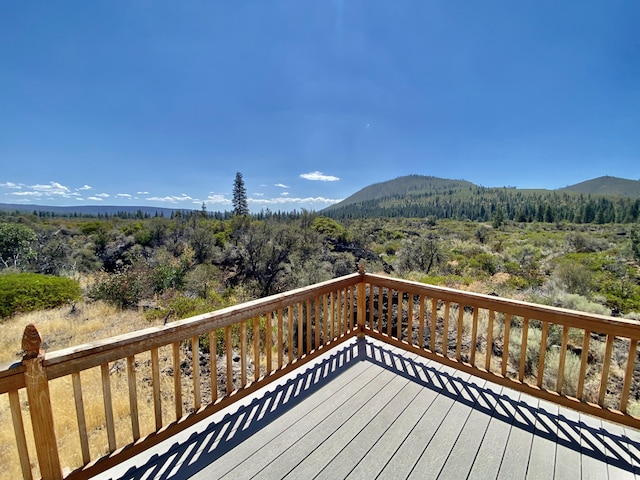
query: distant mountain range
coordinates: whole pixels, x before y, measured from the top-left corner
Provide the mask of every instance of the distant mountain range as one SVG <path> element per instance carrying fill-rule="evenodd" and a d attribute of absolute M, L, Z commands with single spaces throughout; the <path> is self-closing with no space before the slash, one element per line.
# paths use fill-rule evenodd
<path fill-rule="evenodd" d="M 464 180 L 450 180 L 431 176 L 411 175 L 367 186 L 342 201 L 324 209 L 321 213 L 337 218 L 388 217 L 427 217 L 488 221 L 499 216 L 505 219 L 523 222 L 530 221 L 563 221 L 583 223 L 636 222 L 639 216 L 640 204 L 640 181 L 605 176 L 555 190 L 541 189 L 518 189 L 514 187 L 483 187 Z"/>
<path fill-rule="evenodd" d="M 6 211 L 13 212 L 15 211 L 33 213 L 34 212 L 47 212 L 66 216 L 70 216 L 76 214 L 81 216 L 116 215 L 122 213 L 132 215 L 141 214 L 147 216 L 164 216 L 169 217 L 177 211 L 183 211 L 186 209 L 174 209 L 158 207 L 140 206 L 124 206 L 102 205 L 53 206 L 26 204 L 12 204 L 0 203 L 0 211 Z"/>
<path fill-rule="evenodd" d="M 482 187 L 465 180 L 454 180 L 422 175 L 410 175 L 383 182 L 370 185 L 362 189 L 340 202 L 330 206 L 322 211 L 328 211 L 337 210 L 345 206 L 392 197 L 406 197 L 458 192 L 475 188 L 486 190 L 501 189 L 506 188 L 523 192 L 575 192 L 585 194 L 608 196 L 628 197 L 633 198 L 640 197 L 640 180 L 632 180 L 608 176 L 600 177 L 556 190 L 539 189 L 535 190 L 527 189 L 517 189 L 513 187 L 496 187 L 492 188 Z"/>
<path fill-rule="evenodd" d="M 367 186 L 340 202 L 326 208 L 320 212 L 331 216 L 351 218 L 367 216 L 422 216 L 433 215 L 439 218 L 466 218 L 474 220 L 487 220 L 498 206 L 506 209 L 507 219 L 540 218 L 540 209 L 550 207 L 555 217 L 571 221 L 581 221 L 578 217 L 585 216 L 583 211 L 586 204 L 582 196 L 605 198 L 593 209 L 605 211 L 604 203 L 610 202 L 613 206 L 607 208 L 611 211 L 604 217 L 612 221 L 635 220 L 639 214 L 628 205 L 640 205 L 640 181 L 608 176 L 600 177 L 555 190 L 539 189 L 518 189 L 514 187 L 483 187 L 465 180 L 458 180 L 419 175 L 410 175 Z M 0 203 L 0 211 L 43 212 L 67 216 L 129 215 L 158 216 L 169 217 L 176 212 L 188 210 L 145 206 L 82 205 L 74 206 L 55 206 Z M 630 214 L 623 213 L 627 209 L 631 209 Z M 585 218 L 592 218 L 588 211 Z"/>

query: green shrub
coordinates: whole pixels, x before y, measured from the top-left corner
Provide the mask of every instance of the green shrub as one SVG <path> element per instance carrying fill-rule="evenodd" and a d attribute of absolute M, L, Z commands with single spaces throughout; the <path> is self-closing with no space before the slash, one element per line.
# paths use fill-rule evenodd
<path fill-rule="evenodd" d="M 152 288 L 150 271 L 139 268 L 127 267 L 119 271 L 112 273 L 100 272 L 96 277 L 96 281 L 90 288 L 87 295 L 94 300 L 101 300 L 121 308 L 127 308 L 137 305 L 140 300 L 151 295 Z"/>
<path fill-rule="evenodd" d="M 15 313 L 32 311 L 56 307 L 81 298 L 81 291 L 77 281 L 67 278 L 31 273 L 12 274 L 0 275 L 0 318 L 5 318 Z"/>

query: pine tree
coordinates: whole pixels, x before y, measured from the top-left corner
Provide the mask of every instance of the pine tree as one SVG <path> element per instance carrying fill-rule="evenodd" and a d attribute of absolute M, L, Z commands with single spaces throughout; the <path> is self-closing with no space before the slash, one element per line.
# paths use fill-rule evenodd
<path fill-rule="evenodd" d="M 243 177 L 241 172 L 237 172 L 234 183 L 233 192 L 233 205 L 234 209 L 233 213 L 237 216 L 245 216 L 249 214 L 247 199 L 246 189 L 244 183 Z"/>

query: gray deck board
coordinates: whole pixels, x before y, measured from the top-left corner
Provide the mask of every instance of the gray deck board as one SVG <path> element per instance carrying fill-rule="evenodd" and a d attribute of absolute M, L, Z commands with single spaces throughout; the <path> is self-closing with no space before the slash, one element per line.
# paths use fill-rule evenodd
<path fill-rule="evenodd" d="M 486 478 L 530 479 L 565 478 L 602 479 L 635 478 L 640 468 L 640 433 L 542 401 L 421 358 L 374 340 L 369 340 L 358 349 L 354 344 L 343 345 L 319 358 L 316 362 L 228 410 L 214 415 L 210 422 L 158 448 L 153 455 L 132 460 L 100 475 L 98 479 L 121 478 L 133 480 L 183 478 L 207 479 L 224 478 L 236 480 L 254 478 L 350 479 L 435 478 L 443 479 Z"/>

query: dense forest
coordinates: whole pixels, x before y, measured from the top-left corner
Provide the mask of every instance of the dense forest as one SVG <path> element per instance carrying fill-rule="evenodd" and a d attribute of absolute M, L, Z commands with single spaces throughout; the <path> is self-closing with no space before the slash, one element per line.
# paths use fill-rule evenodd
<path fill-rule="evenodd" d="M 570 192 L 535 190 L 530 191 L 511 188 L 488 188 L 476 186 L 453 185 L 449 188 L 442 188 L 438 190 L 417 191 L 408 195 L 402 194 L 388 195 L 376 198 L 353 202 L 328 208 L 325 213 L 335 219 L 342 219 L 376 217 L 392 218 L 405 217 L 424 217 L 433 216 L 437 218 L 500 223 L 507 220 L 517 222 L 543 222 L 547 223 L 564 222 L 581 224 L 632 223 L 637 222 L 640 214 L 640 198 L 605 196 L 599 196 Z"/>

